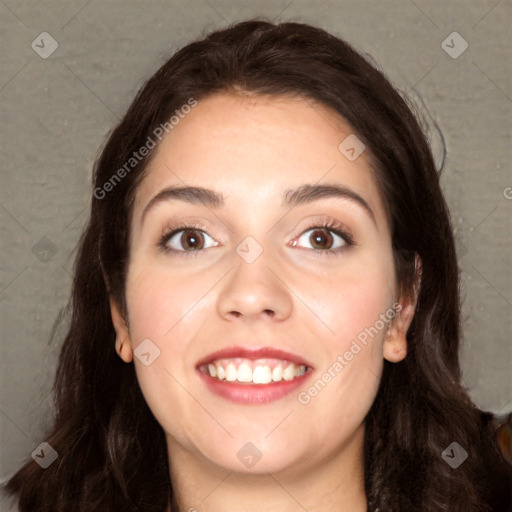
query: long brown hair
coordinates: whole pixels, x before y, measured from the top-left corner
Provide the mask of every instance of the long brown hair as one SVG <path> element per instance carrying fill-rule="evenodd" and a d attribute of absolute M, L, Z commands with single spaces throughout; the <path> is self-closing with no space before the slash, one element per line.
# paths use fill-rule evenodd
<path fill-rule="evenodd" d="M 142 158 L 113 183 L 112 177 L 150 137 L 155 140 L 155 128 L 167 124 L 173 113 L 192 98 L 198 101 L 217 92 L 236 91 L 276 95 L 299 95 L 330 107 L 348 121 L 376 161 L 375 177 L 388 211 L 397 277 L 401 289 L 410 294 L 415 278 L 414 254 L 421 256 L 422 274 L 416 312 L 407 335 L 409 355 L 397 365 L 386 362 L 378 394 L 365 420 L 364 469 L 368 511 L 461 511 L 486 510 L 478 484 L 482 470 L 479 451 L 482 441 L 478 412 L 462 386 L 459 362 L 460 310 L 456 253 L 449 213 L 440 188 L 439 175 L 425 135 L 411 107 L 377 68 L 347 43 L 318 28 L 298 23 L 273 23 L 251 20 L 217 31 L 177 52 L 147 81 L 109 137 L 95 166 L 90 218 L 79 244 L 70 307 L 70 326 L 61 351 L 54 388 L 57 415 L 46 440 L 58 453 L 58 460 L 45 470 L 30 459 L 9 481 L 6 488 L 19 499 L 20 512 L 118 511 L 163 512 L 173 499 L 164 433 L 146 404 L 137 382 L 133 365 L 124 364 L 114 351 L 115 333 L 110 317 L 109 296 L 114 298 L 126 314 L 125 281 L 129 259 L 130 220 L 135 192 L 154 151 Z M 468 452 L 468 459 L 454 471 L 440 455 L 454 441 Z"/>

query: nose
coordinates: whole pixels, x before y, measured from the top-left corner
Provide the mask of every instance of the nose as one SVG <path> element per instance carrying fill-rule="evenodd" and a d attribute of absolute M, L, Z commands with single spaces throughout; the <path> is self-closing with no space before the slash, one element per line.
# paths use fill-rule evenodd
<path fill-rule="evenodd" d="M 230 320 L 239 319 L 243 321 L 254 321 L 258 319 L 278 321 L 283 321 L 291 315 L 292 309 L 292 292 L 282 271 L 279 270 L 279 266 L 264 253 L 255 261 L 248 263 L 235 254 L 234 259 L 235 267 L 223 282 L 223 286 L 218 297 L 217 310 L 221 317 Z"/>

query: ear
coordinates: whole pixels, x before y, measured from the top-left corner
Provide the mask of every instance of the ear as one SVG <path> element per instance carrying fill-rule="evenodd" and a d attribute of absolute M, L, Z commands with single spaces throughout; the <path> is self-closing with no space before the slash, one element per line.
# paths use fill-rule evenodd
<path fill-rule="evenodd" d="M 386 360 L 396 363 L 402 361 L 407 356 L 407 343 L 406 334 L 414 316 L 418 296 L 421 283 L 421 258 L 416 254 L 415 259 L 415 280 L 413 290 L 405 295 L 392 306 L 396 314 L 389 326 L 383 346 L 383 355 Z"/>
<path fill-rule="evenodd" d="M 110 307 L 112 320 L 116 334 L 115 350 L 124 362 L 129 363 L 133 361 L 133 354 L 129 332 L 126 322 L 115 300 L 111 296 L 110 301 Z"/>

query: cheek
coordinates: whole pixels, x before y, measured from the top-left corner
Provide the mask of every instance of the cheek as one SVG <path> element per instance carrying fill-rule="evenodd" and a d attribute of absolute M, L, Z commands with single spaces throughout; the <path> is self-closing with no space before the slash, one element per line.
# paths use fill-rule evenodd
<path fill-rule="evenodd" d="M 394 270 L 390 261 L 383 259 L 372 263 L 363 261 L 341 267 L 338 272 L 334 272 L 327 278 L 312 280 L 303 288 L 308 292 L 314 304 L 313 310 L 319 312 L 319 317 L 330 329 L 332 336 L 332 344 L 339 350 L 346 349 L 357 336 L 366 331 L 376 327 L 381 335 L 385 334 L 386 327 L 380 318 L 388 312 L 394 302 Z M 326 328 L 326 339 L 329 339 L 328 332 Z"/>
<path fill-rule="evenodd" d="M 385 316 L 391 314 L 394 301 L 394 270 L 391 257 L 379 259 L 375 257 L 347 262 L 338 272 L 330 273 L 328 287 L 323 279 L 307 282 L 304 287 L 312 297 L 316 297 L 316 304 L 312 309 L 320 312 L 319 317 L 326 327 L 320 341 L 326 353 L 316 379 L 301 397 L 301 403 L 316 403 L 316 413 L 327 424 L 334 424 L 349 431 L 361 422 L 374 400 L 378 387 L 383 364 L 382 347 L 389 323 Z"/>
<path fill-rule="evenodd" d="M 149 263 L 138 267 L 151 270 L 135 271 L 130 277 L 127 284 L 127 303 L 130 316 L 130 334 L 134 348 L 142 339 L 149 338 L 161 347 L 171 347 L 178 351 L 187 339 L 186 331 L 192 319 L 201 307 L 201 299 L 208 289 L 208 283 L 202 280 L 188 280 L 174 274 L 172 276 L 158 270 L 157 266 Z"/>
<path fill-rule="evenodd" d="M 338 351 L 346 355 L 346 360 L 351 360 L 357 357 L 358 363 L 369 367 L 377 364 L 382 356 L 382 347 L 388 326 L 385 315 L 393 303 L 386 290 L 379 294 L 372 293 L 372 290 L 360 288 L 348 301 L 345 311 L 336 327 L 340 335 L 336 344 Z"/>
<path fill-rule="evenodd" d="M 317 419 L 317 425 L 326 425 L 316 433 L 337 439 L 341 433 L 355 432 L 362 423 L 374 400 L 378 389 L 383 364 L 382 347 L 388 324 L 379 318 L 393 305 L 392 295 L 386 281 L 378 276 L 366 274 L 366 279 L 346 276 L 338 293 L 332 289 L 324 302 L 324 319 L 334 333 L 327 332 L 322 338 L 322 347 L 325 351 L 325 356 L 315 378 L 299 397 L 299 402 L 305 405 Z"/>
<path fill-rule="evenodd" d="M 134 355 L 134 362 L 138 381 L 146 401 L 159 423 L 179 437 L 181 429 L 169 422 L 169 418 L 176 417 L 185 418 L 190 416 L 190 409 L 195 406 L 186 390 L 192 362 L 189 351 L 190 341 L 195 337 L 205 319 L 204 307 L 208 307 L 208 301 L 203 298 L 218 278 L 213 275 L 207 280 L 186 278 L 175 273 L 171 276 L 154 263 L 138 263 L 136 268 L 131 269 L 128 277 L 126 291 L 130 323 L 130 338 Z M 143 352 L 149 352 L 151 363 L 146 366 L 137 356 L 139 345 L 150 347 Z M 159 354 L 154 359 L 152 354 Z"/>

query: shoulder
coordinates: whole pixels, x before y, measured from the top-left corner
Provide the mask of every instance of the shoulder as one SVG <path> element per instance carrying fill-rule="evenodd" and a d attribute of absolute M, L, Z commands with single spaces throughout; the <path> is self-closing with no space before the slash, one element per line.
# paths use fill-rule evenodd
<path fill-rule="evenodd" d="M 510 512 L 512 508 L 512 452 L 511 443 L 512 421 L 512 412 L 503 417 L 487 412 L 481 411 L 480 415 L 482 434 L 481 458 L 482 462 L 481 481 L 483 485 L 485 501 L 493 512 Z"/>

